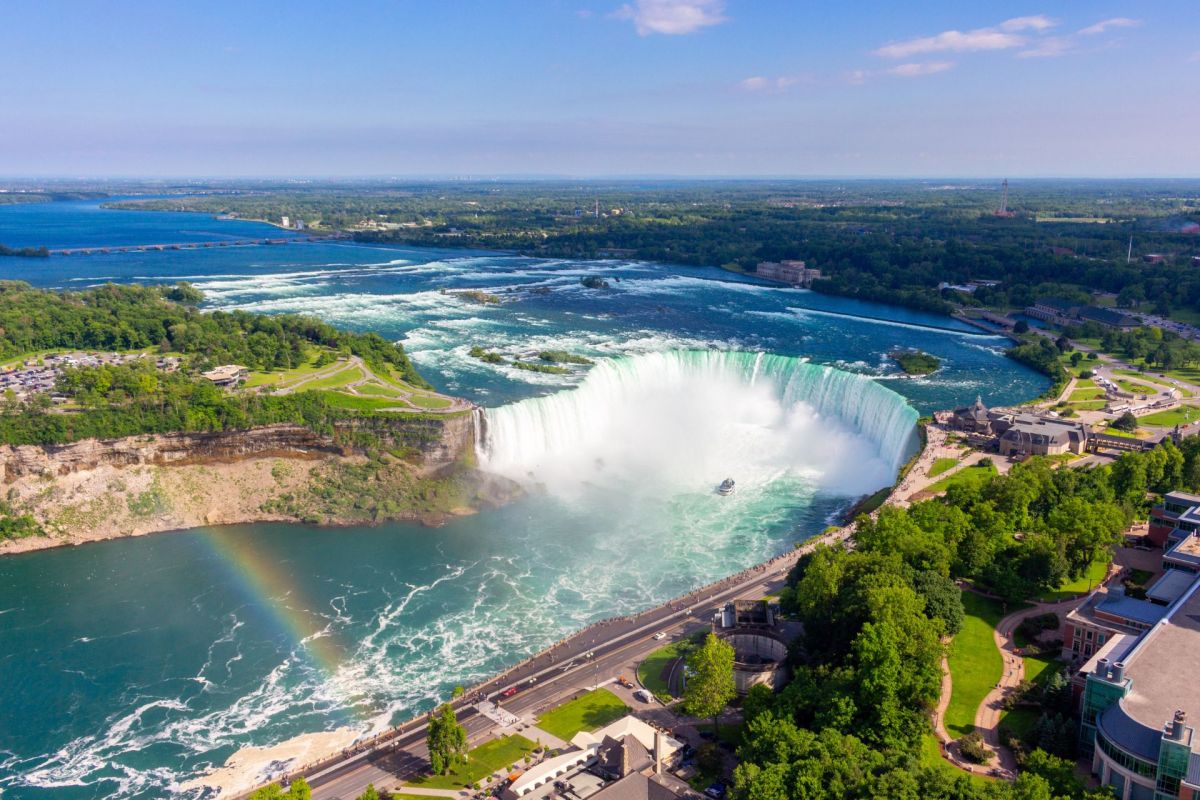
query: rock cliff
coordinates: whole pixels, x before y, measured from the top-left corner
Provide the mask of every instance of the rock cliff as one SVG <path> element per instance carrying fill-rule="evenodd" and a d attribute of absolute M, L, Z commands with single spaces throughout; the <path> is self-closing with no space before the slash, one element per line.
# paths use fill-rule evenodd
<path fill-rule="evenodd" d="M 0 446 L 1 473 L 6 484 L 31 475 L 46 477 L 109 466 L 118 468 L 142 465 L 164 466 L 214 463 L 271 457 L 315 459 L 328 456 L 353 454 L 357 448 L 337 442 L 354 442 L 356 433 L 371 433 L 384 447 L 401 450 L 424 471 L 435 470 L 460 461 L 473 452 L 474 442 L 473 416 L 469 414 L 356 419 L 340 423 L 335 436 L 322 436 L 302 426 L 290 424 L 264 426 L 246 430 L 205 433 L 180 433 L 140 436 L 109 440 L 86 440 L 63 445 Z"/>

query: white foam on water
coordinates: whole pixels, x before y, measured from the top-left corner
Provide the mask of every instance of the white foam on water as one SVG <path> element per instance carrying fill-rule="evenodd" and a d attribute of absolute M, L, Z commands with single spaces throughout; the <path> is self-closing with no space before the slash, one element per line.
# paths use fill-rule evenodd
<path fill-rule="evenodd" d="M 486 411 L 486 436 L 480 458 L 488 469 L 568 495 L 596 485 L 669 496 L 687 491 L 702 492 L 730 475 L 751 486 L 763 486 L 788 475 L 800 476 L 827 492 L 846 495 L 867 493 L 890 483 L 899 464 L 912 449 L 916 413 L 903 398 L 865 377 L 784 357 L 743 352 L 671 351 L 606 361 L 593 368 L 578 388 Z"/>

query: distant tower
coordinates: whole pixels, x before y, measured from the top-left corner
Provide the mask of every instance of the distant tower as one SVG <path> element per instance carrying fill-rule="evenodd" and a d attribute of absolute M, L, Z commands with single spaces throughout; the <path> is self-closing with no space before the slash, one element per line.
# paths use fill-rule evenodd
<path fill-rule="evenodd" d="M 1127 255 L 1127 264 L 1132 262 L 1132 253 L 1133 237 L 1132 233 L 1130 234 Z"/>
<path fill-rule="evenodd" d="M 1014 216 L 1014 213 L 1008 210 L 1008 193 L 1009 191 L 1007 178 L 1002 181 L 1002 196 L 1000 206 L 994 213 L 994 216 L 1007 218 Z"/>
<path fill-rule="evenodd" d="M 598 199 L 595 200 L 594 216 L 595 218 L 599 218 L 600 214 L 599 212 L 599 208 Z"/>

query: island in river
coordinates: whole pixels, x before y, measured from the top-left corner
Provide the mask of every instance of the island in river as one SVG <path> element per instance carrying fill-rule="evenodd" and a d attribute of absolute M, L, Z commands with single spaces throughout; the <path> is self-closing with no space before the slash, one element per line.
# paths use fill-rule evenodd
<path fill-rule="evenodd" d="M 373 336 L 342 332 L 311 319 L 200 312 L 192 306 L 201 296 L 184 283 L 171 287 L 110 286 L 60 293 L 9 281 L 0 285 L 0 354 L 7 362 L 0 379 L 6 398 L 0 425 L 0 463 L 7 490 L 2 516 L 22 523 L 3 527 L 0 554 L 203 525 L 271 521 L 301 521 L 343 526 L 409 518 L 432 525 L 515 496 L 516 484 L 474 470 L 475 417 L 473 404 L 432 391 L 408 361 L 401 347 Z M 214 361 L 240 362 L 214 368 Z"/>

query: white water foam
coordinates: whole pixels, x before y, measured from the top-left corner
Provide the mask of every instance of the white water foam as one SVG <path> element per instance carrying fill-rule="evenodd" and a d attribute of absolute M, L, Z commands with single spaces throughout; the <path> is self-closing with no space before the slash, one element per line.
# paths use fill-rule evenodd
<path fill-rule="evenodd" d="M 602 485 L 616 490 L 665 495 L 702 490 L 731 475 L 752 486 L 763 486 L 788 475 L 800 475 L 827 493 L 849 496 L 872 491 L 890 483 L 900 462 L 912 451 L 916 413 L 902 397 L 866 377 L 781 356 L 740 352 L 672 351 L 609 360 L 597 365 L 575 389 L 486 411 L 486 433 L 480 457 L 488 469 L 568 495 Z"/>

